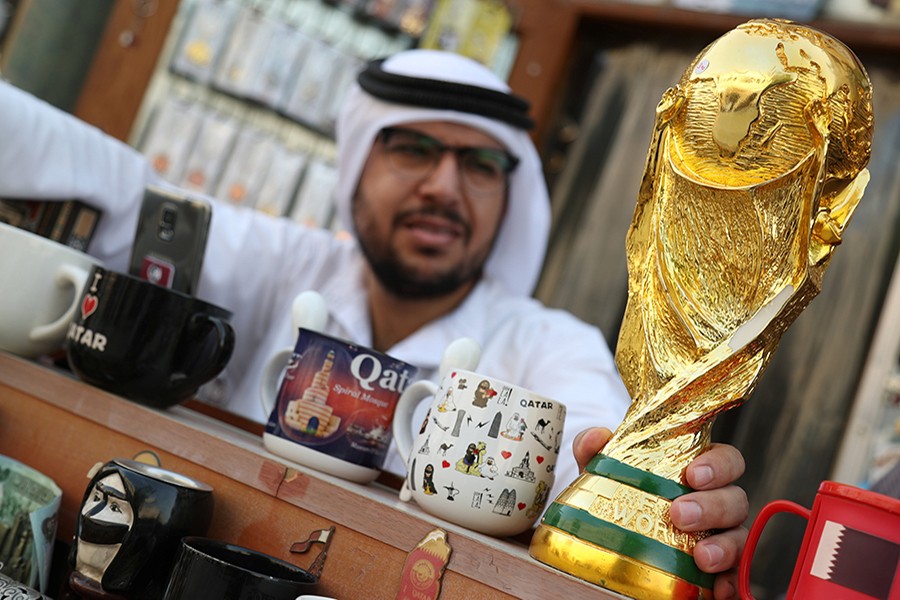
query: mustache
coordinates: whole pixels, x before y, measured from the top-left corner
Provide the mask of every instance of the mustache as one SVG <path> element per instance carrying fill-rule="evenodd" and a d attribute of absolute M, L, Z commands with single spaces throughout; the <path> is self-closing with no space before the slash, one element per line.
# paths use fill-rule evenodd
<path fill-rule="evenodd" d="M 432 205 L 428 205 L 419 208 L 402 211 L 394 218 L 394 224 L 398 225 L 408 218 L 422 216 L 443 218 L 463 228 L 467 237 L 471 234 L 471 227 L 467 220 L 457 211 L 451 207 Z"/>

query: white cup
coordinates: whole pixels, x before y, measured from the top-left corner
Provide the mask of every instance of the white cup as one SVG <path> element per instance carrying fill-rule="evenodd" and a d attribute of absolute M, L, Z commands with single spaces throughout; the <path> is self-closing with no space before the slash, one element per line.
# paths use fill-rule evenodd
<path fill-rule="evenodd" d="M 402 394 L 396 409 L 393 425 L 395 441 L 408 466 L 406 485 L 412 497 L 427 512 L 473 530 L 496 536 L 516 535 L 528 529 L 542 513 L 553 484 L 566 410 L 563 404 L 504 381 L 468 370 L 452 369 L 445 374 L 440 386 L 425 380 L 414 383 Z M 414 408 L 428 397 L 432 403 L 414 443 L 411 434 Z"/>
<path fill-rule="evenodd" d="M 91 268 L 100 263 L 97 259 L 64 245 L 13 226 L 0 222 L 0 287 L 3 291 L 3 298 L 0 302 L 0 349 L 28 358 L 46 354 L 62 347 L 68 325 L 74 317 Z"/>

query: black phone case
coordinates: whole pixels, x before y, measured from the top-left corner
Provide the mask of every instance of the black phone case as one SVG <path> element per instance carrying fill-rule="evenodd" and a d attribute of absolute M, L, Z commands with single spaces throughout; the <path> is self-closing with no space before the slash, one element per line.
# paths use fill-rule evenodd
<path fill-rule="evenodd" d="M 191 197 L 179 190 L 164 189 L 150 186 L 146 188 L 139 218 L 130 261 L 129 272 L 133 275 L 160 285 L 191 295 L 195 292 L 202 267 L 211 215 L 211 208 L 208 203 Z"/>

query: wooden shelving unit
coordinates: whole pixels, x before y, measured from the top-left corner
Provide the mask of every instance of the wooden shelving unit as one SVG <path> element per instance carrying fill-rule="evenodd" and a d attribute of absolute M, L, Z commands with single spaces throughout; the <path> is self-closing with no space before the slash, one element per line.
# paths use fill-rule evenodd
<path fill-rule="evenodd" d="M 679 31 L 709 34 L 710 40 L 749 18 L 745 16 L 695 12 L 662 5 L 651 5 L 601 0 L 510 0 L 518 15 L 517 33 L 520 39 L 519 53 L 510 76 L 510 87 L 530 100 L 537 125 L 534 136 L 540 140 L 548 131 L 558 97 L 566 78 L 575 49 L 577 31 L 583 27 L 602 24 L 614 29 L 622 26 L 650 28 L 649 36 L 660 31 Z M 120 139 L 127 140 L 178 6 L 178 0 L 160 0 L 157 12 L 143 23 L 140 42 L 127 48 L 119 44 L 120 33 L 132 26 L 134 17 L 130 3 L 120 2 L 113 9 L 76 109 L 77 115 Z M 888 25 L 820 20 L 810 23 L 836 36 L 854 49 L 879 51 L 889 55 L 900 50 L 900 28 Z"/>
<path fill-rule="evenodd" d="M 402 503 L 394 490 L 376 484 L 362 485 L 337 479 L 285 461 L 265 451 L 260 437 L 180 406 L 164 411 L 150 409 L 84 384 L 68 374 L 0 352 L 0 453 L 18 460 L 53 478 L 63 491 L 56 538 L 67 543 L 72 539 L 80 505 L 88 480 L 85 475 L 94 464 L 151 450 L 160 456 L 163 467 L 207 483 L 214 488 L 214 516 L 208 536 L 251 548 L 306 568 L 312 557 L 289 554 L 290 544 L 306 539 L 311 531 L 336 526 L 318 593 L 340 599 L 390 600 L 396 597 L 406 556 L 428 532 L 439 526 L 447 531 L 452 553 L 443 581 L 442 597 L 481 600 L 508 598 L 560 598 L 594 600 L 622 598 L 548 567 L 529 557 L 526 541 L 496 539 L 463 529 L 422 512 L 414 503 Z"/>

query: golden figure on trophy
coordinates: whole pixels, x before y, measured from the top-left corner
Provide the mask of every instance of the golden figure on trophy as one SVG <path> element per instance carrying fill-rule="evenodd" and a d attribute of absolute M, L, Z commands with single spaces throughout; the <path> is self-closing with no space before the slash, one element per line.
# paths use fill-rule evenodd
<path fill-rule="evenodd" d="M 703 535 L 683 533 L 671 526 L 667 510 L 673 499 L 692 490 L 681 483 L 684 468 L 709 445 L 713 417 L 748 398 L 786 329 L 819 291 L 823 275 L 867 183 L 872 131 L 871 83 L 856 56 L 839 41 L 812 28 L 786 21 L 761 19 L 742 24 L 704 49 L 660 102 L 633 221 L 626 237 L 630 292 L 616 351 L 616 363 L 634 402 L 606 448 L 549 508 L 532 540 L 531 553 L 537 559 L 576 576 L 638 599 L 711 598 L 712 576 L 699 571 L 693 561 L 693 546 Z"/>

